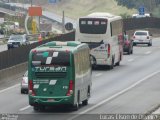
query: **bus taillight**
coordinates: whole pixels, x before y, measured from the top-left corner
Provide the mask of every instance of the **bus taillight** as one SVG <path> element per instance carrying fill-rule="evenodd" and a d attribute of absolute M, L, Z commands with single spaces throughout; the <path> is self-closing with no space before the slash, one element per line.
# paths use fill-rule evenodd
<path fill-rule="evenodd" d="M 32 53 L 36 53 L 37 51 L 33 49 L 32 52 Z"/>
<path fill-rule="evenodd" d="M 69 83 L 69 88 L 67 94 L 67 96 L 71 96 L 69 95 L 73 94 L 73 81 L 71 79 Z"/>
<path fill-rule="evenodd" d="M 110 57 L 111 47 L 110 49 L 110 44 L 108 44 L 108 49 L 107 47 L 108 53 L 108 57 Z"/>
<path fill-rule="evenodd" d="M 35 96 L 35 93 L 33 88 L 33 84 L 32 80 L 29 80 L 29 94 L 32 94 L 30 95 Z"/>

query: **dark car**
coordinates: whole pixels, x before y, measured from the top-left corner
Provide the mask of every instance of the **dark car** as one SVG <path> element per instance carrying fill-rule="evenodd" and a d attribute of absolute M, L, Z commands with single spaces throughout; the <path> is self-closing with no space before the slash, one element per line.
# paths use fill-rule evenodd
<path fill-rule="evenodd" d="M 22 35 L 11 35 L 9 38 L 9 39 L 7 43 L 8 49 L 12 48 L 21 47 L 19 46 L 30 44 L 28 38 L 26 34 Z"/>
<path fill-rule="evenodd" d="M 133 40 L 130 39 L 128 35 L 124 35 L 124 39 L 123 50 L 125 52 L 127 52 L 127 54 L 132 54 L 133 52 Z"/>

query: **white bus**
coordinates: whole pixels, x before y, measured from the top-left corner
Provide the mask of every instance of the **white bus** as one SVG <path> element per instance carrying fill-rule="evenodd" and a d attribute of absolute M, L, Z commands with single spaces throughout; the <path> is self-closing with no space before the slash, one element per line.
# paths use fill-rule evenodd
<path fill-rule="evenodd" d="M 116 16 L 108 13 L 101 13 L 98 12 L 90 14 L 88 16 L 82 17 L 79 18 L 78 21 L 76 29 L 76 41 L 79 41 L 83 43 L 88 43 L 91 51 L 92 65 L 94 66 L 98 65 L 102 65 L 109 66 L 110 69 L 113 69 L 114 65 L 119 65 L 121 60 L 122 60 L 123 51 L 122 46 L 122 40 L 123 26 L 122 19 L 120 16 Z"/>

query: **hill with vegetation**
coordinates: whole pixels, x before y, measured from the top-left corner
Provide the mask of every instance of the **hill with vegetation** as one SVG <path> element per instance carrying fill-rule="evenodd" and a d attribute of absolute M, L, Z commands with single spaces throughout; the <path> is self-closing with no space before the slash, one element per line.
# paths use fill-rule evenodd
<path fill-rule="evenodd" d="M 117 15 L 121 15 L 124 17 L 128 17 L 132 15 L 133 13 L 137 13 L 140 6 L 144 6 L 147 13 L 152 13 L 152 15 L 156 17 L 160 17 L 159 10 L 160 12 L 160 0 L 55 0 L 58 1 L 56 4 L 48 4 L 48 0 L 32 0 L 33 2 L 33 4 L 40 5 L 44 8 L 50 11 L 53 11 L 59 14 L 62 14 L 63 9 L 64 10 L 66 15 L 73 18 L 76 18 L 80 16 L 83 16 L 96 11 L 109 12 Z M 30 2 L 31 0 L 9 0 L 15 2 L 31 3 Z"/>
<path fill-rule="evenodd" d="M 125 6 L 121 6 L 117 5 L 117 1 L 113 0 L 56 0 L 59 1 L 55 4 L 50 4 L 49 5 L 48 0 L 32 0 L 33 4 L 39 5 L 43 7 L 43 8 L 47 10 L 52 11 L 55 13 L 62 15 L 62 11 L 64 10 L 65 11 L 65 15 L 71 18 L 77 19 L 78 17 L 83 16 L 84 16 L 93 12 L 108 12 L 117 15 L 121 15 L 125 17 L 128 17 L 135 13 L 137 13 L 137 10 L 132 8 L 133 9 L 129 9 Z M 28 3 L 30 3 L 30 0 L 19 0 L 19 2 Z"/>
<path fill-rule="evenodd" d="M 135 8 L 135 9 L 139 9 L 140 6 L 144 6 L 145 10 L 147 13 L 151 13 L 152 15 L 156 17 L 160 17 L 159 10 L 160 12 L 160 0 L 114 0 L 117 1 L 118 5 L 124 6 L 130 9 Z"/>

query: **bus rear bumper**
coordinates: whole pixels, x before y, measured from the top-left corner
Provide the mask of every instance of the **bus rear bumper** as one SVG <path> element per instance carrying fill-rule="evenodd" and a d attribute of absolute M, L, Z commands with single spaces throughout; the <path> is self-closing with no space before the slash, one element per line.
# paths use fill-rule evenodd
<path fill-rule="evenodd" d="M 31 106 L 40 105 L 47 105 L 45 106 L 50 105 L 48 106 L 54 105 L 69 104 L 73 104 L 73 101 L 72 96 L 68 96 L 56 97 L 43 97 L 33 96 L 29 96 L 29 103 Z"/>

